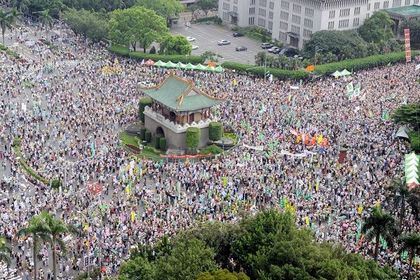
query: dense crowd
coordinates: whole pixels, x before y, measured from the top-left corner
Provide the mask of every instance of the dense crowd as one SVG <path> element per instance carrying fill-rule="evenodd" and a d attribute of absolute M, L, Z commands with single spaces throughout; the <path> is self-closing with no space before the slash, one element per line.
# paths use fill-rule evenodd
<path fill-rule="evenodd" d="M 295 211 L 297 224 L 312 229 L 319 240 L 340 242 L 347 250 L 369 256 L 374 249 L 372 244 L 360 237 L 360 224 L 372 206 L 378 204 L 388 208 L 384 193 L 393 179 L 403 177 L 403 156 L 409 149 L 407 143 L 394 137 L 398 127 L 384 117 L 402 104 L 420 101 L 419 71 L 415 71 L 414 64 L 399 64 L 357 72 L 346 78 L 323 77 L 307 82 L 266 80 L 229 71 L 219 74 L 213 73 L 162 69 L 144 66 L 138 61 L 115 58 L 99 45 L 89 46 L 63 29 L 49 39 L 58 47 L 51 49 L 37 39 L 29 48 L 25 60 L 13 61 L 5 53 L 0 53 L 0 150 L 6 159 L 0 169 L 10 169 L 12 181 L 1 184 L 0 215 L 0 234 L 9 237 L 18 249 L 13 251 L 16 266 L 28 275 L 33 265 L 30 239 L 18 238 L 17 233 L 31 217 L 43 210 L 48 210 L 69 223 L 76 224 L 87 233 L 84 237 L 68 236 L 69 252 L 61 257 L 59 271 L 63 279 L 70 279 L 73 271 L 85 270 L 85 256 L 91 256 L 93 265 L 104 264 L 110 274 L 117 273 L 120 262 L 129 257 L 129 250 L 138 243 L 146 244 L 202 221 L 237 221 L 242 212 L 251 213 L 273 207 Z M 145 82 L 158 84 L 171 72 L 192 80 L 207 93 L 227 99 L 212 113 L 240 136 L 239 145 L 217 158 L 194 161 L 135 161 L 120 145 L 119 133 L 137 120 L 137 104 L 142 95 L 139 85 Z M 16 137 L 21 139 L 21 150 L 31 167 L 46 178 L 62 178 L 65 184 L 59 193 L 38 182 L 22 182 L 20 175 L 26 173 L 19 166 L 11 145 Z M 408 265 L 400 260 L 397 251 L 384 247 L 378 260 L 404 270 Z M 29 28 L 22 28 L 14 37 L 23 44 L 35 36 L 46 35 Z M 51 260 L 46 244 L 39 253 L 46 280 L 51 274 L 47 267 Z M 408 207 L 404 228 L 411 231 L 420 229 L 420 224 Z M 350 99 L 345 87 L 350 83 L 361 85 L 361 95 Z M 117 64 L 122 72 L 104 76 L 101 68 Z M 328 139 L 327 145 L 309 144 L 302 136 Z M 339 163 L 338 156 L 343 146 L 347 146 L 347 158 Z M 94 184 L 102 186 L 102 191 L 91 191 Z"/>

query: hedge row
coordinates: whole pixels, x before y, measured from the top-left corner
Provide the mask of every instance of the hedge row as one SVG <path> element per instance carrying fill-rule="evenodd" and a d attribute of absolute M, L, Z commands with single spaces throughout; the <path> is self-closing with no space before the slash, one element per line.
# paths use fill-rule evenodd
<path fill-rule="evenodd" d="M 279 79 L 295 79 L 297 80 L 309 78 L 309 74 L 303 70 L 287 70 L 276 68 L 265 68 L 265 70 L 263 66 L 257 66 L 248 64 L 244 64 L 233 62 L 224 62 L 222 65 L 224 68 L 238 71 L 242 73 L 248 73 L 253 74 L 259 76 L 264 76 L 264 72 L 267 71 L 275 77 Z"/>
<path fill-rule="evenodd" d="M 320 74 L 322 75 L 327 74 L 331 74 L 338 70 L 339 71 L 346 69 L 350 71 L 355 71 L 377 67 L 395 63 L 405 61 L 405 52 L 397 52 L 381 55 L 376 55 L 360 58 L 345 60 L 337 62 L 319 65 L 316 66 L 315 69 L 316 74 Z M 414 56 L 420 52 L 417 51 L 412 51 L 412 56 Z"/>
<path fill-rule="evenodd" d="M 212 141 L 217 141 L 221 139 L 223 135 L 223 125 L 219 122 L 211 122 L 209 125 L 209 139 Z"/>
<path fill-rule="evenodd" d="M 19 138 L 15 138 L 13 142 L 13 147 L 15 154 L 19 159 L 19 162 L 21 166 L 28 174 L 29 175 L 35 179 L 45 184 L 45 185 L 49 185 L 50 181 L 47 179 L 43 177 L 31 168 L 27 163 L 21 151 L 21 141 Z"/>
<path fill-rule="evenodd" d="M 189 127 L 186 132 L 186 144 L 187 148 L 191 149 L 195 149 L 199 146 L 200 140 L 201 131 L 199 128 L 195 127 Z"/>
<path fill-rule="evenodd" d="M 409 137 L 412 150 L 419 154 L 420 151 L 420 133 L 415 133 L 417 132 L 413 131 L 409 133 Z"/>
<path fill-rule="evenodd" d="M 146 60 L 150 59 L 154 61 L 160 60 L 164 62 L 171 61 L 175 63 L 179 62 L 186 63 L 190 63 L 195 64 L 204 63 L 203 57 L 188 55 L 190 56 L 182 55 L 170 55 L 152 54 L 140 52 L 136 52 L 130 51 L 127 47 L 115 46 L 109 47 L 109 51 L 115 54 L 132 58 L 140 60 Z"/>

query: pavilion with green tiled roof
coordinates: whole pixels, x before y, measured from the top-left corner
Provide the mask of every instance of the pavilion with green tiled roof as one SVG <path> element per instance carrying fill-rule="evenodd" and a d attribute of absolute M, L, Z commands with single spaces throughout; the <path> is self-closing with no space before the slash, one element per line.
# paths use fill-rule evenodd
<path fill-rule="evenodd" d="M 151 132 L 153 137 L 165 137 L 169 149 L 185 149 L 186 140 L 186 132 L 189 127 L 198 127 L 201 131 L 199 148 L 206 146 L 209 140 L 208 131 L 209 124 L 217 119 L 212 114 L 211 108 L 223 102 L 224 100 L 210 96 L 202 90 L 196 87 L 193 81 L 173 75 L 169 75 L 163 82 L 156 86 L 141 89 L 145 95 L 149 96 L 152 100 L 151 105 L 144 108 L 144 127 Z"/>
<path fill-rule="evenodd" d="M 155 87 L 144 89 L 143 92 L 157 102 L 160 103 L 168 108 L 177 112 L 194 111 L 201 110 L 205 108 L 210 108 L 219 104 L 223 101 L 222 100 L 211 97 L 195 87 L 192 81 L 172 75 L 164 80 L 161 84 Z"/>

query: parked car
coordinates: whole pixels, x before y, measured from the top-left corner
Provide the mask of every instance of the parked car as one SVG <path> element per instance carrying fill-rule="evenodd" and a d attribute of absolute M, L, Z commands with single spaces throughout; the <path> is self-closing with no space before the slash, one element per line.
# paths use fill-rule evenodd
<path fill-rule="evenodd" d="M 270 53 L 277 54 L 279 53 L 281 49 L 279 47 L 273 46 L 272 48 L 268 49 L 269 54 Z"/>
<path fill-rule="evenodd" d="M 192 45 L 192 50 L 195 50 L 199 48 L 200 47 L 196 45 Z"/>
<path fill-rule="evenodd" d="M 245 35 L 239 32 L 234 32 L 233 35 L 233 37 L 242 37 Z"/>
<path fill-rule="evenodd" d="M 288 47 L 286 47 L 280 50 L 279 55 L 283 55 L 289 57 L 293 57 L 297 55 L 299 55 L 299 50 L 294 48 Z"/>
<path fill-rule="evenodd" d="M 273 46 L 273 44 L 269 43 L 262 43 L 261 46 L 261 48 L 266 49 L 272 48 Z"/>
<path fill-rule="evenodd" d="M 231 42 L 227 40 L 221 40 L 216 43 L 220 46 L 224 45 L 228 45 L 232 43 Z"/>
<path fill-rule="evenodd" d="M 236 47 L 235 50 L 238 51 L 247 51 L 247 48 L 244 46 L 238 46 L 240 47 Z"/>
<path fill-rule="evenodd" d="M 192 42 L 196 40 L 196 38 L 188 36 L 188 37 L 185 38 L 190 42 Z"/>

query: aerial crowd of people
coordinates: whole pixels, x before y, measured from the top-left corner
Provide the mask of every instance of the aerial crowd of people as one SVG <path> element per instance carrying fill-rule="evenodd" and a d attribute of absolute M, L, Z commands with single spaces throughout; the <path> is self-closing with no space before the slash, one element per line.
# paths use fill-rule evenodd
<path fill-rule="evenodd" d="M 338 242 L 350 252 L 357 252 L 369 258 L 375 246 L 360 235 L 360 225 L 372 206 L 379 204 L 386 208 L 390 206 L 384 191 L 395 179 L 403 178 L 403 157 L 410 150 L 406 141 L 394 137 L 398 127 L 386 117 L 402 104 L 418 102 L 420 71 L 415 71 L 415 64 L 398 64 L 355 72 L 347 78 L 320 77 L 313 81 L 271 81 L 230 71 L 215 73 L 148 67 L 137 61 L 113 56 L 101 45 L 89 45 L 63 27 L 48 38 L 57 48 L 52 48 L 38 40 L 43 34 L 32 27 L 23 27 L 11 36 L 27 52 L 19 62 L 0 52 L 0 154 L 4 160 L 0 168 L 7 176 L 0 178 L 0 234 L 8 237 L 17 249 L 13 251 L 14 264 L 27 278 L 33 265 L 29 239 L 16 236 L 19 229 L 25 226 L 31 217 L 43 210 L 53 213 L 68 223 L 78 225 L 86 234 L 82 237 L 68 235 L 68 254 L 62 254 L 59 270 L 63 279 L 71 279 L 76 271 L 87 270 L 86 265 L 96 266 L 100 263 L 107 267 L 107 273 L 116 274 L 121 262 L 129 256 L 130 249 L 139 243 L 146 244 L 204 221 L 236 222 L 243 213 L 253 213 L 268 208 L 290 209 L 295 212 L 297 224 L 312 229 L 318 240 Z M 119 133 L 138 120 L 138 102 L 142 95 L 140 83 L 159 84 L 170 72 L 194 81 L 198 87 L 209 94 L 227 99 L 212 112 L 224 125 L 238 135 L 238 145 L 217 157 L 193 161 L 163 161 L 136 160 L 120 144 Z M 29 166 L 47 179 L 62 178 L 63 185 L 59 192 L 33 179 L 21 167 L 12 146 L 16 138 L 21 139 L 20 148 Z M 408 264 L 400 259 L 398 251 L 383 246 L 378 261 L 401 270 L 407 269 Z M 48 248 L 44 244 L 39 256 L 42 261 L 43 279 L 50 277 Z M 420 231 L 420 224 L 408 208 L 403 228 Z M 361 85 L 361 95 L 349 98 L 345 87 L 350 83 Z M 117 64 L 121 71 L 115 74 L 103 74 L 101 68 Z M 339 161 L 339 155 L 345 146 L 347 153 L 345 159 Z"/>

